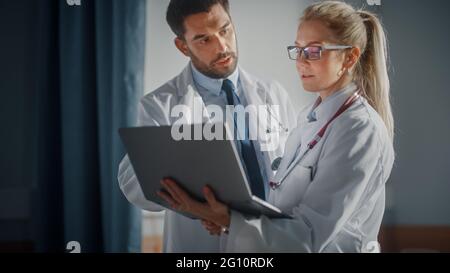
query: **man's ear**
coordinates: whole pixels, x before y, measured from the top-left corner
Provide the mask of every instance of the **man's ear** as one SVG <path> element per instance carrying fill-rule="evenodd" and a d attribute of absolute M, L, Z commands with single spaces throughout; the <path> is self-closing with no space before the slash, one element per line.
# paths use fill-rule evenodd
<path fill-rule="evenodd" d="M 179 51 L 185 55 L 185 56 L 189 57 L 189 52 L 186 41 L 178 37 L 176 37 L 174 41 L 175 45 Z"/>

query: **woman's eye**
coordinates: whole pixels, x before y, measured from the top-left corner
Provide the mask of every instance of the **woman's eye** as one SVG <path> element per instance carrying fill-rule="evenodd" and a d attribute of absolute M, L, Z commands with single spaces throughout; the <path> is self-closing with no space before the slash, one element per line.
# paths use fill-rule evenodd
<path fill-rule="evenodd" d="M 315 46 L 311 47 L 308 47 L 304 49 L 310 53 L 318 53 L 320 52 L 320 48 L 318 47 L 314 47 Z"/>

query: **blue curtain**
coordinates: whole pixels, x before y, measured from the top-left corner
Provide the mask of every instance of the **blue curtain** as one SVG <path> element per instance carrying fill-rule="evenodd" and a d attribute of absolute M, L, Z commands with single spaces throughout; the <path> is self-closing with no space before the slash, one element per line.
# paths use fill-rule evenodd
<path fill-rule="evenodd" d="M 118 128 L 135 125 L 138 101 L 142 94 L 143 84 L 145 34 L 145 0 L 82 0 L 79 5 L 68 5 L 66 0 L 56 1 L 37 1 L 37 27 L 36 64 L 40 67 L 36 79 L 37 93 L 35 106 L 32 112 L 35 116 L 34 161 L 34 224 L 37 251 L 62 251 L 68 241 L 79 241 L 82 252 L 140 252 L 141 230 L 141 211 L 129 204 L 121 192 L 117 180 L 118 165 L 124 153 L 118 134 Z"/>

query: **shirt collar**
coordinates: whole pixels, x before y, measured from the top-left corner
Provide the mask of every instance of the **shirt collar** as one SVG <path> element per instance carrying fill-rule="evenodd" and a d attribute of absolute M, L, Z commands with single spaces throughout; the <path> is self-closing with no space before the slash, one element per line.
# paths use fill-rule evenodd
<path fill-rule="evenodd" d="M 353 93 L 357 91 L 357 86 L 353 81 L 343 88 L 335 92 L 324 100 L 315 108 L 316 102 L 311 108 L 311 110 L 307 116 L 308 122 L 313 122 L 319 120 L 327 120 L 331 118 L 331 117 Z"/>
<path fill-rule="evenodd" d="M 190 66 L 191 64 L 192 72 L 194 82 L 198 85 L 211 92 L 215 95 L 219 96 L 222 89 L 223 79 L 214 79 L 207 76 L 203 74 L 195 68 L 191 61 Z M 229 79 L 234 85 L 237 89 L 239 77 L 239 70 L 237 67 L 234 72 L 229 76 L 225 79 Z"/>

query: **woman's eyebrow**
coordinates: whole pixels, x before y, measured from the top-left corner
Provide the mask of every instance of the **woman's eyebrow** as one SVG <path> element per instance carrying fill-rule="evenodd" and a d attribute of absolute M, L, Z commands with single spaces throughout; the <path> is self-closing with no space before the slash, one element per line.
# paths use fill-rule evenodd
<path fill-rule="evenodd" d="M 322 42 L 318 41 L 311 41 L 313 42 L 309 42 L 306 46 L 309 46 L 313 44 L 322 44 Z M 299 43 L 296 41 L 295 40 L 295 45 L 301 47 Z"/>

